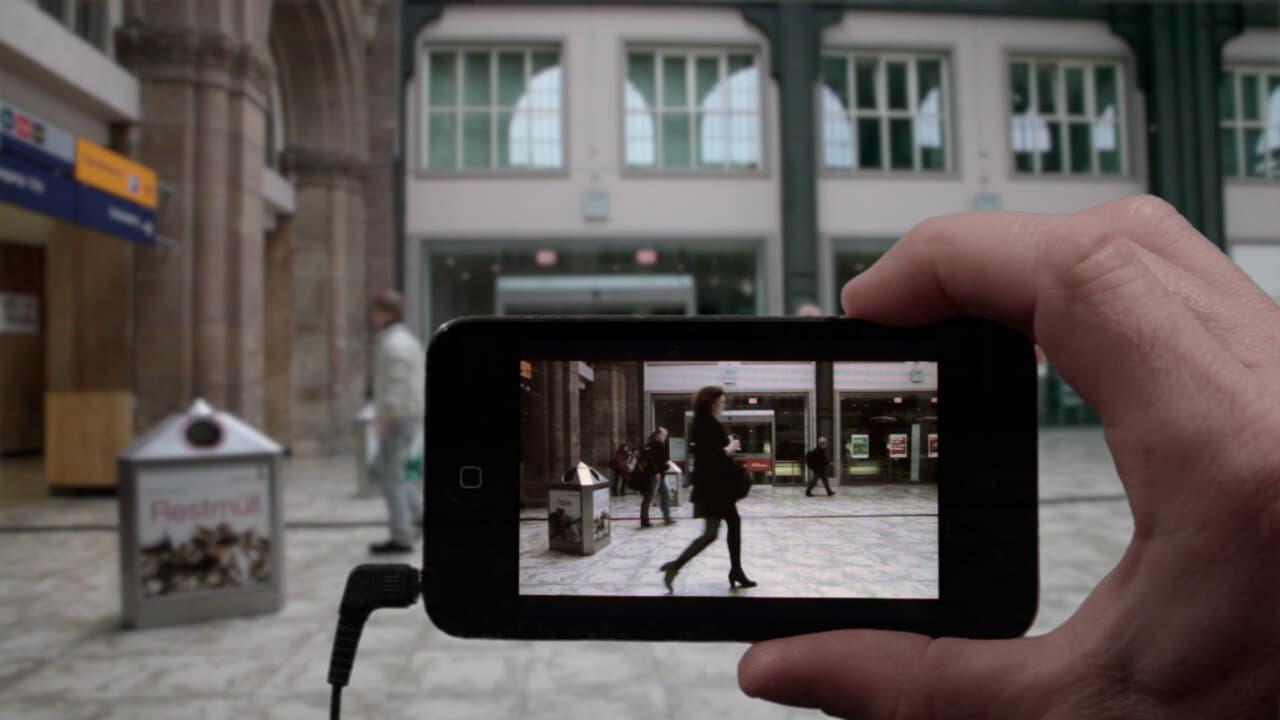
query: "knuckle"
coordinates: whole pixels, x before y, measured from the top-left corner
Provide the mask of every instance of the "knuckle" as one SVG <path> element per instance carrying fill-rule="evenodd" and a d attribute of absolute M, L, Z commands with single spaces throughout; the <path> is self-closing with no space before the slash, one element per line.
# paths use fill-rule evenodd
<path fill-rule="evenodd" d="M 1174 206 L 1162 198 L 1149 193 L 1130 197 L 1123 200 L 1122 204 L 1130 215 L 1158 224 L 1174 219 L 1181 218 L 1181 215 Z"/>
<path fill-rule="evenodd" d="M 1135 251 L 1132 241 L 1111 229 L 1107 224 L 1094 219 L 1070 218 L 1069 221 L 1054 223 L 1046 228 L 1040 239 L 1049 274 L 1067 290 L 1076 293 L 1104 292 L 1117 289 L 1138 278 L 1144 265 Z"/>
<path fill-rule="evenodd" d="M 957 215 L 942 215 L 928 218 L 917 223 L 907 234 L 905 238 L 908 242 L 922 244 L 928 246 L 938 246 L 954 236 L 955 232 Z"/>

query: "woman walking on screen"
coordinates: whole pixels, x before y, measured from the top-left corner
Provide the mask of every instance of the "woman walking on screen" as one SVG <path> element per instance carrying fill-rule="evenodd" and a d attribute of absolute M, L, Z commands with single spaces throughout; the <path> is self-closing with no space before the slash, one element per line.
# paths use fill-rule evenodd
<path fill-rule="evenodd" d="M 731 564 L 729 579 L 731 589 L 738 586 L 749 588 L 758 585 L 744 574 L 741 564 L 741 521 L 736 506 L 737 499 L 741 497 L 742 472 L 732 457 L 740 448 L 739 440 L 730 438 L 718 418 L 726 406 L 726 394 L 720 386 L 706 386 L 697 391 L 693 399 L 694 417 L 690 434 L 694 462 L 692 499 L 695 517 L 705 517 L 705 529 L 677 559 L 661 566 L 668 592 L 673 592 L 673 581 L 683 566 L 717 539 L 721 520 L 727 525 L 727 539 Z"/>

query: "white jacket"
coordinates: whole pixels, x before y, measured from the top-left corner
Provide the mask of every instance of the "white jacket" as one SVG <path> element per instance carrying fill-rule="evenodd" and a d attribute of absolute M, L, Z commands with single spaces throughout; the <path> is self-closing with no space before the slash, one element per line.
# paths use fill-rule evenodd
<path fill-rule="evenodd" d="M 374 389 L 374 402 L 380 416 L 397 418 L 422 419 L 424 415 L 425 373 L 425 352 L 421 343 L 402 323 L 395 322 L 378 332 L 373 381 Z"/>

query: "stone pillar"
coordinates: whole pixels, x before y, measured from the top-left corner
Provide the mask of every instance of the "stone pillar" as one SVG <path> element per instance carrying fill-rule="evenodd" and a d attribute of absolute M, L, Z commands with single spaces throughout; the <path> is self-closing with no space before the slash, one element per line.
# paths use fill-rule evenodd
<path fill-rule="evenodd" d="M 268 435 L 288 444 L 293 437 L 292 414 L 292 331 L 293 323 L 292 282 L 292 217 L 280 216 L 276 227 L 269 231 L 266 238 L 264 277 L 264 332 L 265 336 L 264 359 L 265 396 L 263 401 L 265 428 Z"/>
<path fill-rule="evenodd" d="M 297 195 L 295 214 L 291 225 L 290 278 L 292 293 L 291 324 L 292 446 L 300 454 L 328 453 L 348 449 L 352 442 L 347 429 L 364 396 L 366 346 L 368 342 L 364 254 L 363 160 L 341 153 L 294 148 L 285 153 L 285 168 L 294 176 Z"/>
<path fill-rule="evenodd" d="M 625 363 L 599 362 L 594 364 L 594 382 L 591 388 L 593 399 L 592 436 L 592 456 L 588 461 L 598 470 L 605 472 L 614 451 L 622 441 L 641 442 L 642 438 L 627 432 L 627 385 L 624 367 Z"/>
<path fill-rule="evenodd" d="M 626 362 L 621 364 L 625 384 L 624 421 L 624 430 L 626 437 L 642 438 L 651 428 L 645 425 L 645 412 L 643 378 L 643 365 L 639 362 Z M 669 427 L 669 431 L 678 430 Z"/>
<path fill-rule="evenodd" d="M 549 480 L 568 469 L 571 455 L 570 443 L 572 430 L 569 413 L 570 398 L 568 364 L 562 361 L 552 361 L 546 363 L 547 378 L 546 389 L 548 449 L 546 454 Z"/>
<path fill-rule="evenodd" d="M 368 114 L 369 158 L 365 182 L 365 205 L 367 216 L 365 235 L 367 264 L 366 271 L 366 285 L 371 290 L 400 287 L 401 278 L 397 277 L 395 229 L 395 153 L 399 120 L 395 73 L 391 71 L 397 62 L 396 45 L 397 40 L 396 3 L 375 4 L 367 9 L 376 25 L 375 33 L 368 47 L 365 74 Z"/>
<path fill-rule="evenodd" d="M 263 423 L 263 260 L 262 149 L 268 66 L 265 41 L 268 5 L 247 0 L 153 0 L 129 5 L 130 16 L 115 38 L 120 62 L 140 78 L 142 110 L 138 159 L 157 170 L 161 184 L 173 190 L 158 219 L 158 234 L 174 241 L 175 248 L 139 250 L 135 273 L 135 310 L 137 321 L 138 421 L 144 428 L 199 395 L 260 427 Z"/>

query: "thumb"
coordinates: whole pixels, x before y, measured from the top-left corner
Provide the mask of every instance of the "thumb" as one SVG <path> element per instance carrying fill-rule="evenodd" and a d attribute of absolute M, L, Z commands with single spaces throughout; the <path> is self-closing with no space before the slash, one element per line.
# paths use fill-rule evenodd
<path fill-rule="evenodd" d="M 1034 659 L 1044 638 L 976 641 L 873 630 L 846 630 L 767 641 L 754 645 L 741 659 L 738 670 L 740 687 L 747 695 L 788 705 L 817 708 L 830 715 L 849 718 L 934 718 L 1038 717 L 1037 707 L 1046 701 L 1048 673 L 1042 672 Z"/>

